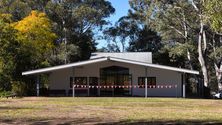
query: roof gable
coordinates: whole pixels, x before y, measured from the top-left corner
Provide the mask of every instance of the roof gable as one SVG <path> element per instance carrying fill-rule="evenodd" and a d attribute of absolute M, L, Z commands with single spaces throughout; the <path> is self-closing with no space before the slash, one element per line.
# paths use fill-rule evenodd
<path fill-rule="evenodd" d="M 132 60 L 125 59 L 113 57 L 102 57 L 100 58 L 90 59 L 90 60 L 78 62 L 64 65 L 57 66 L 46 68 L 39 69 L 30 71 L 22 72 L 22 75 L 27 75 L 43 73 L 49 72 L 62 69 L 74 67 L 85 65 L 96 63 L 102 62 L 105 61 L 113 61 L 125 63 L 137 65 L 141 65 L 141 66 L 157 68 L 162 69 L 174 71 L 178 72 L 194 74 L 199 74 L 199 71 L 191 70 L 187 69 L 179 68 L 168 66 L 161 65 L 148 63 Z"/>

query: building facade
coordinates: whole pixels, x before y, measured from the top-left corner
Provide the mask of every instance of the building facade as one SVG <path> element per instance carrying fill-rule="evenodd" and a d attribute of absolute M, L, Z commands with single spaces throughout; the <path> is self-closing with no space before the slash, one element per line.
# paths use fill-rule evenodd
<path fill-rule="evenodd" d="M 185 73 L 189 73 L 198 75 L 200 73 L 197 71 L 184 69 L 160 65 L 152 63 L 152 53 L 148 52 L 134 52 L 130 53 L 93 53 L 90 59 L 85 61 L 73 63 L 65 65 L 58 66 L 35 70 L 31 71 L 23 72 L 23 75 L 39 74 L 44 73 L 49 73 L 49 89 L 50 95 L 55 96 L 61 95 L 64 96 L 137 96 L 160 97 L 185 97 Z"/>

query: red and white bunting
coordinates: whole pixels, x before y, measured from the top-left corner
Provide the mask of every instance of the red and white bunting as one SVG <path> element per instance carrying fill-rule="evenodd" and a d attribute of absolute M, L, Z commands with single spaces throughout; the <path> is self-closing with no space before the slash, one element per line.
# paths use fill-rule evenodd
<path fill-rule="evenodd" d="M 106 89 L 113 88 L 128 88 L 126 89 L 135 88 L 145 88 L 145 86 L 143 85 L 73 85 L 74 88 L 106 88 L 104 89 L 108 88 Z M 163 85 L 163 84 L 161 85 L 148 85 L 147 88 L 156 89 L 169 89 L 176 88 L 179 86 L 175 84 L 169 84 Z"/>

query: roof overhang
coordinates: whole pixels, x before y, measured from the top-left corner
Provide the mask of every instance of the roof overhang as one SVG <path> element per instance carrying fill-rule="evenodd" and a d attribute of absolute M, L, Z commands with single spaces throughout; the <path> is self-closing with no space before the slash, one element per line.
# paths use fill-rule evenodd
<path fill-rule="evenodd" d="M 106 59 L 108 58 L 103 58 L 105 57 L 101 58 L 90 60 L 78 62 L 73 63 L 69 64 L 68 64 L 57 66 L 46 68 L 39 69 L 35 70 L 22 72 L 22 75 L 29 75 L 36 74 L 45 73 L 57 70 L 64 69 L 72 67 L 80 66 L 90 64 L 96 63 L 104 61 L 108 60 Z"/>
<path fill-rule="evenodd" d="M 153 64 L 141 62 L 128 60 L 125 60 L 117 58 L 110 58 L 110 60 L 114 61 L 127 63 L 132 64 L 145 66 L 150 67 L 162 69 L 174 71 L 193 74 L 199 75 L 199 71 L 186 69 L 173 67 L 169 66 L 161 65 L 157 64 Z"/>
<path fill-rule="evenodd" d="M 22 75 L 28 75 L 44 73 L 51 72 L 57 70 L 69 68 L 74 67 L 86 65 L 90 64 L 97 63 L 105 61 L 113 61 L 125 63 L 137 65 L 141 65 L 141 66 L 157 68 L 162 69 L 174 71 L 179 72 L 199 75 L 199 71 L 186 69 L 173 67 L 169 66 L 160 65 L 156 64 L 153 64 L 142 62 L 131 60 L 124 59 L 113 57 L 102 57 L 100 58 L 92 59 L 85 61 L 77 62 L 69 64 L 57 66 L 46 68 L 39 69 L 35 70 L 22 72 Z"/>

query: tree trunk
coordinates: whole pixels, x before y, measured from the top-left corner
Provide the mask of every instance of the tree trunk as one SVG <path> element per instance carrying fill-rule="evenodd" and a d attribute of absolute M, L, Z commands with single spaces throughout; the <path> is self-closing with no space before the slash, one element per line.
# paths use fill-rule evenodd
<path fill-rule="evenodd" d="M 198 59 L 201 66 L 202 73 L 204 78 L 204 86 L 207 87 L 208 87 L 208 75 L 206 66 L 205 61 L 203 56 L 202 45 L 202 39 L 203 39 L 204 43 L 205 46 L 206 42 L 206 38 L 205 38 L 201 38 L 206 36 L 205 35 L 203 31 L 204 26 L 202 20 L 200 23 L 200 29 L 198 43 L 198 55 L 199 55 Z M 205 49 L 204 47 L 204 53 L 205 51 L 206 47 Z"/>
<path fill-rule="evenodd" d="M 222 75 L 221 70 L 222 72 L 222 67 L 220 64 L 219 68 L 215 62 L 214 64 L 216 75 L 218 86 L 218 91 L 222 91 L 222 87 L 221 80 Z"/>
<path fill-rule="evenodd" d="M 193 70 L 192 62 L 191 59 L 189 50 L 187 48 L 187 57 L 189 64 L 191 70 Z"/>
<path fill-rule="evenodd" d="M 184 43 L 188 41 L 188 34 L 186 22 L 187 22 L 186 19 L 184 12 L 182 13 L 183 15 L 183 21 L 184 35 Z M 191 58 L 189 49 L 187 49 L 187 57 L 189 65 L 191 70 L 193 70 L 193 68 Z"/>
<path fill-rule="evenodd" d="M 218 87 L 218 91 L 222 91 L 222 83 L 221 85 L 222 71 L 221 73 L 222 69 L 222 65 L 221 67 L 222 63 L 220 58 L 219 64 L 215 59 L 214 63 L 215 73 L 217 80 Z M 213 49 L 214 53 L 216 53 L 216 43 L 213 35 Z M 216 55 L 214 54 L 214 58 L 217 59 Z"/>

